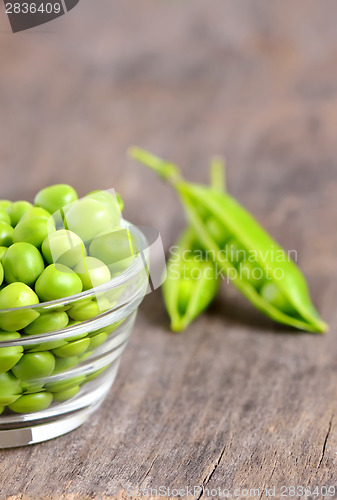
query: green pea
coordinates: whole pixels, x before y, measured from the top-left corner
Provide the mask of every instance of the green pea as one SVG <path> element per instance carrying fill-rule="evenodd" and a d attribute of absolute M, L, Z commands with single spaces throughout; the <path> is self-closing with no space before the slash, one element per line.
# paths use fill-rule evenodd
<path fill-rule="evenodd" d="M 92 351 L 96 349 L 101 345 L 104 343 L 108 336 L 106 333 L 102 332 L 90 338 L 90 342 L 89 349 Z"/>
<path fill-rule="evenodd" d="M 18 345 L 8 347 L 0 347 L 0 373 L 4 373 L 10 370 L 21 358 L 23 354 L 23 347 Z M 21 338 L 20 334 L 16 332 L 0 332 L 0 342 L 5 342 Z"/>
<path fill-rule="evenodd" d="M 66 312 L 59 311 L 57 312 L 41 313 L 41 315 L 32 323 L 24 329 L 24 333 L 28 335 L 42 334 L 43 333 L 52 332 L 63 329 L 68 325 L 69 320 L 68 316 Z"/>
<path fill-rule="evenodd" d="M 74 386 L 78 386 L 80 385 L 85 381 L 86 377 L 85 375 L 80 375 L 78 376 L 59 381 L 51 382 L 47 383 L 46 386 L 47 390 L 54 393 L 60 392 L 73 388 Z"/>
<path fill-rule="evenodd" d="M 24 309 L 6 312 L 2 312 L 3 309 L 20 308 L 27 306 L 34 305 L 39 303 L 38 297 L 31 288 L 23 283 L 16 282 L 18 283 L 13 283 L 7 286 L 0 291 L 0 328 L 7 331 L 16 331 L 21 330 L 28 326 L 32 322 L 39 317 L 39 312 L 33 309 Z"/>
<path fill-rule="evenodd" d="M 109 230 L 113 227 L 113 219 L 108 209 L 101 203 L 94 199 L 84 198 L 72 205 L 66 213 L 65 218 L 68 229 L 77 234 L 84 242 L 88 242 L 92 240 L 100 234 Z"/>
<path fill-rule="evenodd" d="M 83 285 L 83 290 L 88 290 L 99 286 L 107 282 L 111 279 L 111 274 L 109 268 L 101 261 L 93 257 L 84 257 L 77 265 L 73 270 L 77 273 L 81 280 Z"/>
<path fill-rule="evenodd" d="M 79 302 L 70 308 L 67 312 L 70 318 L 77 321 L 86 321 L 93 318 L 98 316 L 110 308 L 109 303 L 102 303 L 102 301 L 97 302 L 96 300 L 87 299 L 87 300 Z"/>
<path fill-rule="evenodd" d="M 17 225 L 23 215 L 32 208 L 33 205 L 30 202 L 26 201 L 17 201 L 8 206 L 6 210 L 10 217 L 11 221 L 11 225 L 14 227 Z"/>
<path fill-rule="evenodd" d="M 4 270 L 2 265 L 0 262 L 0 285 L 2 285 L 4 278 Z"/>
<path fill-rule="evenodd" d="M 107 327 L 102 328 L 88 333 L 88 337 L 90 338 L 101 333 L 104 333 L 108 335 L 108 336 L 115 332 L 119 327 L 125 320 L 126 319 L 123 319 L 119 321 L 107 326 Z"/>
<path fill-rule="evenodd" d="M 289 302 L 284 294 L 277 288 L 275 284 L 271 282 L 266 282 L 261 288 L 260 293 L 263 298 L 269 303 L 278 309 L 287 313 L 294 313 L 293 306 Z"/>
<path fill-rule="evenodd" d="M 102 312 L 119 306 L 122 298 L 123 301 L 123 292 L 125 297 L 125 295 L 130 287 L 130 284 L 126 283 L 112 288 L 109 288 L 100 294 L 96 294 L 96 299 L 98 303 L 99 307 Z M 141 278 L 140 274 L 138 278 Z"/>
<path fill-rule="evenodd" d="M 88 337 L 88 333 L 86 332 L 82 332 L 82 333 L 75 335 L 71 337 L 67 338 L 67 342 L 70 342 L 79 340 L 83 338 Z"/>
<path fill-rule="evenodd" d="M 21 358 L 23 354 L 23 348 L 19 346 L 14 346 L 12 347 L 8 347 L 0 348 L 0 373 L 4 373 L 12 369 Z"/>
<path fill-rule="evenodd" d="M 57 263 L 62 264 L 68 267 L 74 267 L 87 253 L 86 249 L 83 242 L 79 236 L 71 231 L 63 229 L 61 229 L 49 235 L 42 243 L 42 252 L 45 259 L 48 264 Z"/>
<path fill-rule="evenodd" d="M 82 282 L 78 276 L 70 268 L 60 264 L 51 264 L 42 273 L 38 279 L 35 286 L 35 290 L 41 301 L 50 301 L 66 297 L 80 293 L 82 290 Z"/>
<path fill-rule="evenodd" d="M 117 228 L 116 229 L 106 234 L 97 237 L 90 243 L 89 254 L 105 263 L 109 268 L 113 276 L 123 271 L 132 264 L 137 251 L 137 245 L 134 237 L 129 230 Z"/>
<path fill-rule="evenodd" d="M 80 389 L 80 386 L 78 385 L 69 389 L 62 391 L 54 393 L 53 396 L 54 401 L 59 402 L 65 401 L 77 395 Z"/>
<path fill-rule="evenodd" d="M 11 220 L 9 215 L 8 214 L 5 209 L 1 208 L 0 209 L 0 221 L 7 223 L 9 225 L 11 224 Z"/>
<path fill-rule="evenodd" d="M 107 331 L 106 330 L 108 329 L 104 328 L 101 328 L 103 329 L 100 329 L 87 333 L 87 336 L 90 338 L 95 336 L 101 333 L 104 333 L 108 335 Z"/>
<path fill-rule="evenodd" d="M 6 309 L 23 307 L 31 305 L 34 305 L 39 303 L 38 297 L 31 288 L 23 283 L 16 282 L 9 285 L 3 289 L 0 293 L 0 309 Z M 19 328 L 23 329 L 24 327 Z"/>
<path fill-rule="evenodd" d="M 27 219 L 28 218 L 40 218 L 48 220 L 52 220 L 51 214 L 46 210 L 40 207 L 33 207 L 25 213 L 20 220 L 20 222 Z"/>
<path fill-rule="evenodd" d="M 73 356 L 71 357 L 61 358 L 57 357 L 55 360 L 55 367 L 52 375 L 63 373 L 76 366 L 79 362 L 79 358 L 77 356 Z"/>
<path fill-rule="evenodd" d="M 192 295 L 195 289 L 195 281 L 192 279 L 181 279 L 179 283 L 179 286 L 177 300 L 177 306 L 180 314 L 183 315 L 185 314 Z M 176 330 L 176 328 L 173 329 Z"/>
<path fill-rule="evenodd" d="M 6 406 L 12 403 L 18 399 L 21 395 L 22 391 L 19 380 L 10 372 L 6 373 L 0 373 L 0 406 Z"/>
<path fill-rule="evenodd" d="M 0 246 L 0 262 L 1 264 L 7 250 L 7 247 L 3 246 Z"/>
<path fill-rule="evenodd" d="M 52 402 L 53 398 L 52 394 L 48 392 L 42 392 L 40 393 L 23 395 L 12 404 L 8 405 L 10 410 L 16 413 L 32 413 L 37 411 L 41 411 L 49 407 Z"/>
<path fill-rule="evenodd" d="M 214 264 L 208 260 L 205 254 L 198 244 L 197 236 L 191 227 L 185 230 L 175 246 L 167 265 L 167 278 L 162 288 L 165 304 L 171 320 L 171 329 L 174 331 L 183 331 L 202 311 L 206 309 L 214 298 L 219 286 L 219 278 L 216 274 L 216 270 Z"/>
<path fill-rule="evenodd" d="M 7 200 L 0 200 L 0 207 L 1 209 L 5 209 L 6 210 L 12 203 L 11 201 Z"/>
<path fill-rule="evenodd" d="M 67 326 L 69 320 L 68 315 L 64 312 L 60 311 L 56 311 L 51 313 L 43 314 L 26 328 L 24 329 L 24 333 L 28 335 L 40 334 L 44 333 L 57 331 L 63 329 Z M 58 340 L 44 341 L 44 342 L 33 346 L 28 348 L 29 352 L 37 352 L 50 350 L 55 349 L 62 346 L 67 344 L 67 341 L 63 339 Z"/>
<path fill-rule="evenodd" d="M 51 222 L 44 218 L 32 217 L 28 217 L 28 218 L 21 220 L 14 229 L 13 238 L 13 243 L 20 242 L 26 242 L 31 244 L 38 248 L 40 248 L 43 242 L 51 232 Z M 55 226 L 54 229 L 56 231 Z"/>
<path fill-rule="evenodd" d="M 76 321 L 71 319 L 69 319 L 68 326 L 68 328 L 75 326 L 81 323 L 80 321 Z"/>
<path fill-rule="evenodd" d="M 124 202 L 121 195 L 118 193 L 116 193 L 116 196 L 119 207 L 120 212 L 122 213 L 124 209 Z"/>
<path fill-rule="evenodd" d="M 71 357 L 78 356 L 83 353 L 87 350 L 90 344 L 90 339 L 88 338 L 84 338 L 82 339 L 70 342 L 66 345 L 53 350 L 53 353 L 58 356 L 63 358 L 67 357 Z"/>
<path fill-rule="evenodd" d="M 12 371 L 16 377 L 22 380 L 31 380 L 43 378 L 47 377 L 51 375 L 55 367 L 55 359 L 52 353 L 48 352 L 40 352 L 32 353 L 30 352 L 23 355 L 19 362 L 13 367 Z"/>
<path fill-rule="evenodd" d="M 3 265 L 5 273 L 5 279 L 8 284 L 16 282 L 24 283 L 29 286 L 33 285 L 44 269 L 44 262 L 40 253 L 36 247 L 29 243 L 23 242 L 18 243 L 14 243 L 7 251 L 3 259 Z"/>
<path fill-rule="evenodd" d="M 217 292 L 219 284 L 219 279 L 216 274 L 215 266 L 212 262 L 205 260 L 200 260 L 198 256 L 195 256 L 186 262 L 184 259 L 184 252 L 185 244 L 189 247 L 188 240 L 193 233 L 186 232 L 182 237 L 178 245 L 180 249 L 180 258 L 178 262 L 173 259 L 168 260 L 167 273 L 168 277 L 163 286 L 163 292 L 165 303 L 171 319 L 171 329 L 178 332 L 183 330 L 199 316 L 199 314 L 207 308 Z"/>
<path fill-rule="evenodd" d="M 118 197 L 107 191 L 94 191 L 86 195 L 86 198 L 94 199 L 106 207 L 109 212 L 111 216 L 111 225 L 115 226 L 119 225 L 121 217 L 121 212 L 118 199 Z"/>
<path fill-rule="evenodd" d="M 233 239 L 230 239 L 226 245 L 225 250 L 226 248 L 226 256 L 230 263 L 231 262 L 236 268 L 240 263 L 241 261 L 245 260 L 247 256 L 247 252 L 245 250 L 238 242 Z"/>
<path fill-rule="evenodd" d="M 70 185 L 62 184 L 55 184 L 57 185 L 50 186 L 43 189 L 38 192 L 34 200 L 35 206 L 43 208 L 52 214 L 57 211 L 69 204 L 77 200 L 78 198 L 76 191 Z"/>
<path fill-rule="evenodd" d="M 109 366 L 105 366 L 107 367 L 104 367 L 99 370 L 98 370 L 87 376 L 86 381 L 88 382 L 92 381 L 100 376 Z"/>
<path fill-rule="evenodd" d="M 13 242 L 13 235 L 14 231 L 13 227 L 5 222 L 1 221 L 0 222 L 0 246 L 9 247 Z"/>
<path fill-rule="evenodd" d="M 277 321 L 299 329 L 321 333 L 327 332 L 328 326 L 320 317 L 311 301 L 306 281 L 300 270 L 287 254 L 277 243 L 258 223 L 249 212 L 227 193 L 209 187 L 191 183 L 185 181 L 178 167 L 138 148 L 132 148 L 130 152 L 133 157 L 153 170 L 172 185 L 176 189 L 189 220 L 198 238 L 201 247 L 213 254 L 213 259 L 220 271 L 226 273 L 238 290 L 256 307 L 271 318 Z M 232 234 L 238 245 L 249 251 L 254 253 L 265 274 L 272 272 L 274 288 L 266 284 L 262 286 L 260 293 L 253 282 L 240 279 L 238 273 L 231 273 L 233 266 L 239 260 L 229 262 L 222 257 L 218 241 L 213 237 L 207 226 L 208 218 L 216 218 L 221 224 L 225 230 Z"/>

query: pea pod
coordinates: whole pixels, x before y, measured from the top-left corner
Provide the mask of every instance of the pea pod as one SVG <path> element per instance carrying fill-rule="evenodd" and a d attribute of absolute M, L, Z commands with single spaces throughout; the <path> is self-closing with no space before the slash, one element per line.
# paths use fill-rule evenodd
<path fill-rule="evenodd" d="M 206 258 L 204 253 L 201 248 L 193 227 L 188 227 L 183 233 L 176 245 L 171 250 L 175 249 L 167 263 L 167 277 L 163 285 L 163 293 L 165 304 L 171 320 L 171 331 L 182 331 L 206 309 L 214 298 L 217 292 L 219 284 L 219 279 L 216 274 L 216 270 L 212 261 Z M 224 190 L 224 184 L 223 165 L 218 159 L 214 159 L 211 165 L 211 182 L 213 187 L 220 190 Z"/>
<path fill-rule="evenodd" d="M 163 294 L 166 307 L 171 319 L 171 329 L 174 331 L 180 331 L 184 329 L 202 312 L 206 309 L 215 296 L 218 289 L 219 281 L 216 276 L 214 263 L 202 257 L 198 257 L 197 253 L 194 252 L 194 244 L 197 243 L 196 237 L 193 228 L 188 228 L 184 233 L 174 248 L 176 249 L 169 260 L 167 266 L 167 278 L 163 285 Z"/>
<path fill-rule="evenodd" d="M 163 178 L 171 183 L 176 190 L 185 209 L 189 221 L 197 234 L 201 246 L 211 254 L 217 267 L 226 274 L 240 292 L 257 308 L 275 321 L 303 330 L 324 333 L 328 327 L 320 317 L 312 304 L 304 276 L 296 265 L 288 256 L 284 250 L 274 241 L 245 208 L 240 205 L 235 199 L 226 193 L 222 193 L 212 188 L 187 182 L 182 179 L 179 169 L 175 166 L 137 148 L 132 148 L 131 153 L 133 157 L 155 171 Z M 232 243 L 248 255 L 250 259 L 253 254 L 257 268 L 262 269 L 264 282 L 260 283 L 237 271 L 241 263 L 224 248 L 224 241 L 208 228 L 214 224 L 224 236 L 228 235 Z"/>

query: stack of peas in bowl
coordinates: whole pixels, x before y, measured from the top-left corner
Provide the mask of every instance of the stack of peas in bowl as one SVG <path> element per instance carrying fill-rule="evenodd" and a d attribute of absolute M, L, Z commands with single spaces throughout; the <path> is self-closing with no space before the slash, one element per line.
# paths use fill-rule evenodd
<path fill-rule="evenodd" d="M 129 318 L 126 313 L 116 316 L 113 321 L 103 318 L 112 308 L 124 304 L 121 298 L 126 288 L 125 280 L 121 285 L 110 290 L 108 285 L 135 264 L 138 253 L 136 239 L 121 219 L 122 200 L 107 191 L 95 191 L 81 199 L 70 185 L 60 184 L 45 188 L 36 195 L 34 202 L 0 200 L 0 415 L 28 414 L 44 410 L 55 404 L 63 403 L 78 395 L 82 387 L 96 378 L 108 368 L 115 357 L 111 355 L 108 361 L 99 362 L 103 354 L 99 350 Z M 110 343 L 110 351 L 117 348 L 123 342 Z M 140 301 L 130 308 L 130 319 Z M 95 360 L 86 364 L 84 370 L 76 370 L 88 360 Z"/>

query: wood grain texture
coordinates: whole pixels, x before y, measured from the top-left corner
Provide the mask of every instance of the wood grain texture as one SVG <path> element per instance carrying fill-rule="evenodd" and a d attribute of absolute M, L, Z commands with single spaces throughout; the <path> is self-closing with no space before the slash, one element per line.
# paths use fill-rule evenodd
<path fill-rule="evenodd" d="M 83 194 L 95 188 L 114 186 L 125 197 L 127 218 L 138 224 L 152 224 L 161 231 L 166 249 L 173 243 L 183 225 L 182 213 L 174 194 L 148 171 L 126 159 L 126 148 L 135 143 L 181 164 L 188 178 L 206 182 L 208 159 L 215 153 L 227 155 L 229 188 L 286 248 L 296 250 L 317 307 L 331 326 L 328 336 L 298 333 L 276 325 L 251 308 L 231 287 L 224 284 L 212 309 L 182 335 L 170 334 L 160 291 L 148 296 L 142 305 L 130 344 L 124 354 L 118 378 L 104 405 L 84 427 L 53 441 L 26 448 L 0 451 L 0 498 L 27 499 L 62 498 L 105 498 L 126 495 L 127 488 L 177 488 L 200 486 L 207 488 L 260 488 L 260 498 L 266 498 L 265 488 L 275 487 L 279 499 L 281 486 L 337 486 L 337 343 L 336 339 L 337 251 L 336 210 L 337 189 L 336 2 L 283 2 L 223 0 L 185 2 L 114 0 L 82 0 L 75 10 L 42 30 L 14 35 L 9 33 L 5 18 L 1 18 L 0 141 L 1 182 L 0 197 L 29 200 L 40 187 L 56 182 L 69 181 Z"/>

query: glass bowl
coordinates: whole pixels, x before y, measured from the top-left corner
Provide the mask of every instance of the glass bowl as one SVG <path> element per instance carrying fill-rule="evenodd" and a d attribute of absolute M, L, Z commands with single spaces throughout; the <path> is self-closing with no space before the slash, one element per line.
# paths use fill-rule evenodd
<path fill-rule="evenodd" d="M 85 422 L 104 400 L 116 376 L 121 356 L 131 332 L 139 306 L 148 288 L 148 260 L 146 238 L 140 230 L 130 224 L 129 228 L 136 239 L 140 251 L 126 270 L 103 285 L 79 294 L 55 301 L 41 303 L 33 306 L 0 311 L 0 324 L 12 325 L 16 333 L 2 334 L 0 342 L 0 448 L 28 445 L 51 439 L 71 431 Z M 24 334 L 22 330 L 30 325 L 34 325 L 34 334 Z M 50 331 L 57 324 L 67 325 Z"/>

